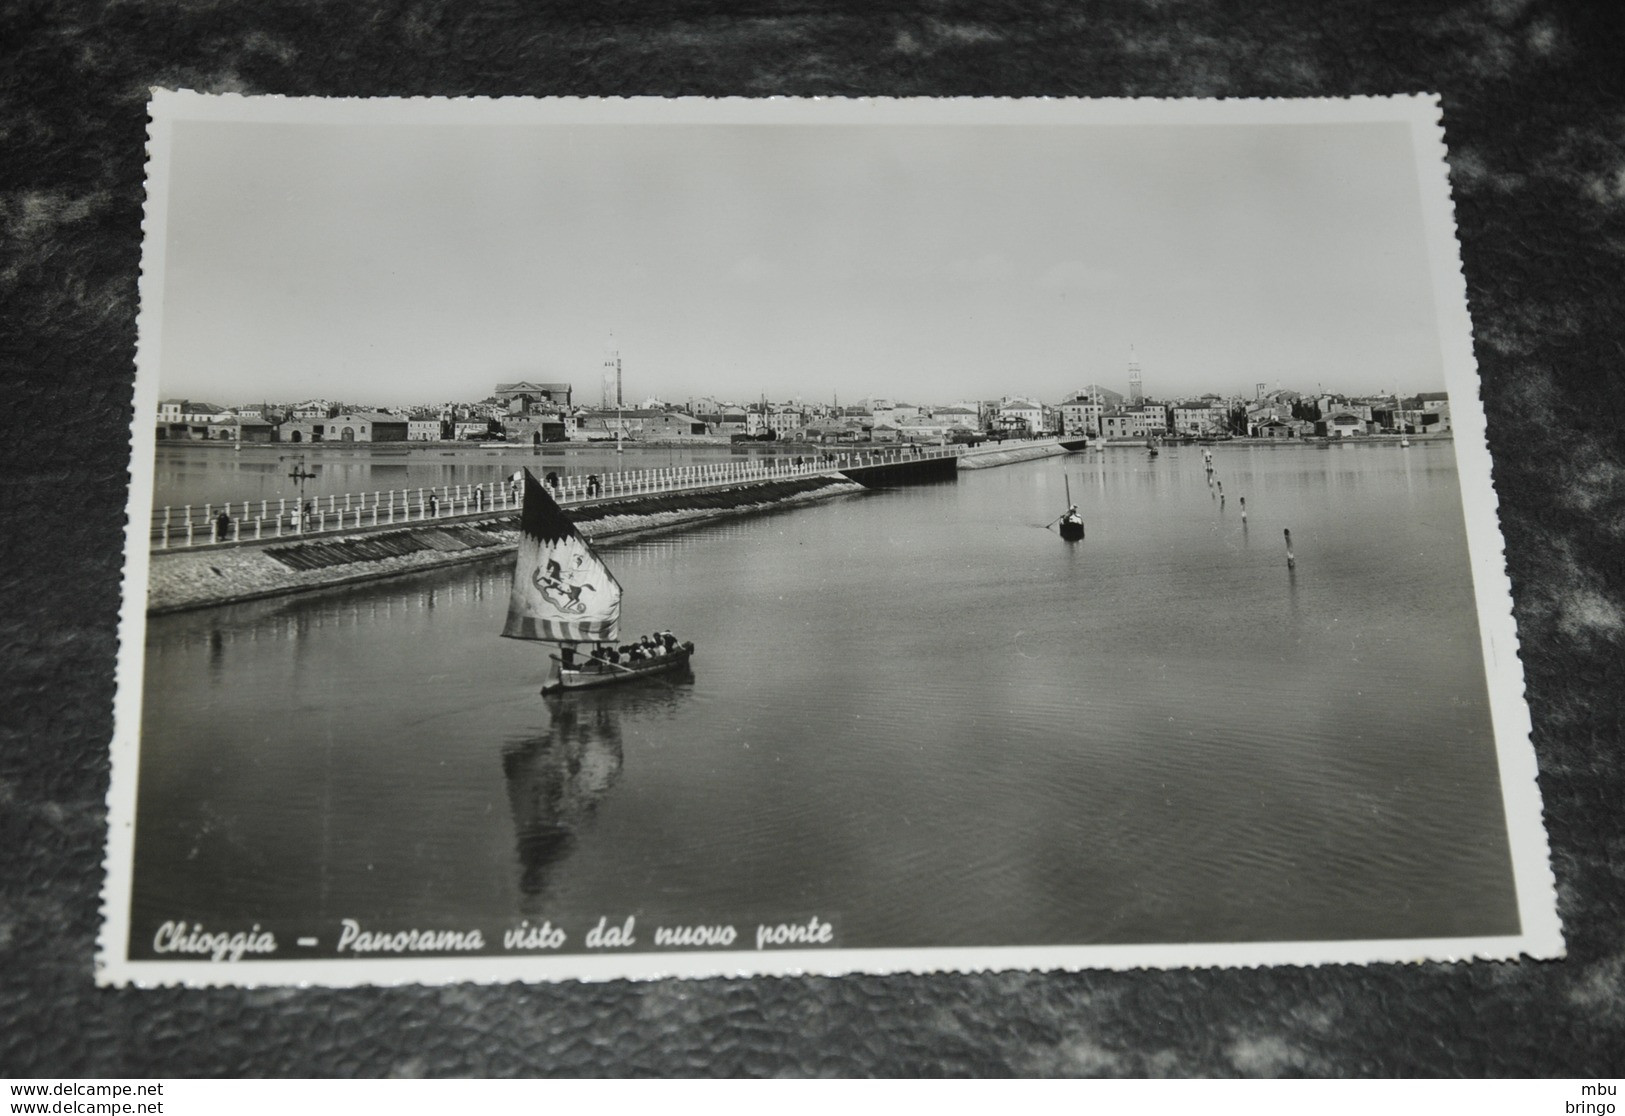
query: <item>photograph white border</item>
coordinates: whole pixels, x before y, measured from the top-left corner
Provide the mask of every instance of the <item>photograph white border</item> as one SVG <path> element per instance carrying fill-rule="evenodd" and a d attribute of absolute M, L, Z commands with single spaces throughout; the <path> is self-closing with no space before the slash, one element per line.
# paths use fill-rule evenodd
<path fill-rule="evenodd" d="M 255 97 L 154 90 L 150 113 L 129 489 L 101 932 L 94 976 L 102 985 L 260 986 L 638 979 L 1002 970 L 1054 970 L 1343 964 L 1561 957 L 1563 948 L 1500 528 L 1449 183 L 1439 99 L 1432 95 L 1293 100 L 721 99 L 343 99 Z M 1379 123 L 1410 125 L 1452 422 L 1521 933 L 1515 936 L 1387 940 L 917 949 L 746 950 L 503 956 L 211 962 L 132 961 L 127 957 L 132 880 L 154 464 L 170 179 L 173 127 L 183 121 L 494 125 L 539 124 L 1077 124 L 1122 126 Z"/>

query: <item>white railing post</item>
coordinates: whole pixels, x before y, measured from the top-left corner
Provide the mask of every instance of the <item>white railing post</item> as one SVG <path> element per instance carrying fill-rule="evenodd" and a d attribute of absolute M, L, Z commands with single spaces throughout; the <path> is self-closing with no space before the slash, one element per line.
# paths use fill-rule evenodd
<path fill-rule="evenodd" d="M 255 518 L 255 540 L 257 541 L 263 538 L 263 516 Z"/>
<path fill-rule="evenodd" d="M 237 519 L 232 521 L 232 542 L 241 542 L 240 536 L 242 519 Z"/>
<path fill-rule="evenodd" d="M 166 521 L 162 528 L 161 544 L 160 549 L 168 549 L 170 528 Z"/>

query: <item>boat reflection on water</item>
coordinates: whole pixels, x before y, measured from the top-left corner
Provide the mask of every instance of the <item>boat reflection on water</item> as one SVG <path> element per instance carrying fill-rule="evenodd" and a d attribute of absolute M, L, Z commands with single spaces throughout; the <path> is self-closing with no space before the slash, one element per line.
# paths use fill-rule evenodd
<path fill-rule="evenodd" d="M 587 824 L 620 775 L 623 761 L 622 735 L 614 701 L 573 695 L 548 700 L 552 724 L 539 737 L 511 739 L 503 748 L 502 760 L 514 826 L 520 872 L 520 888 L 526 913 L 545 892 L 550 869 L 572 849 L 578 831 Z"/>
<path fill-rule="evenodd" d="M 520 915 L 536 914 L 541 908 L 554 869 L 566 858 L 621 775 L 623 759 L 622 717 L 629 716 L 639 720 L 660 716 L 686 694 L 694 675 L 687 669 L 612 691 L 577 691 L 543 698 L 551 723 L 538 735 L 511 738 L 502 749 L 502 762 L 512 816 L 519 869 Z"/>

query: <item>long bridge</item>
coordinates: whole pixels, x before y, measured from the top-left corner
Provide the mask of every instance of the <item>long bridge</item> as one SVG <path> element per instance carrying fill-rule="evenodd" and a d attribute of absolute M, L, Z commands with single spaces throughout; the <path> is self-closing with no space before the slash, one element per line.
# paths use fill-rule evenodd
<path fill-rule="evenodd" d="M 302 509 L 297 497 L 154 508 L 150 536 L 153 550 L 250 545 L 339 532 L 354 533 L 433 521 L 468 523 L 511 515 L 518 510 L 520 491 L 507 467 L 499 467 L 490 481 L 326 495 L 306 500 Z M 954 477 L 966 446 L 903 448 L 742 461 L 599 473 L 548 474 L 550 491 L 564 507 L 591 505 L 653 495 L 727 488 L 812 476 L 841 476 L 872 488 Z"/>

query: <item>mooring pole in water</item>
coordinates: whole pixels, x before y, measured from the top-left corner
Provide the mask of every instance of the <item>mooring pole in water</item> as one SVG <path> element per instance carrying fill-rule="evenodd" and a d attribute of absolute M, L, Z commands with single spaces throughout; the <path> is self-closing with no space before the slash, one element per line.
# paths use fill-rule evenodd
<path fill-rule="evenodd" d="M 1295 558 L 1293 553 L 1291 533 L 1289 529 L 1285 529 L 1284 534 L 1286 549 L 1288 570 L 1295 569 Z"/>
<path fill-rule="evenodd" d="M 1241 518 L 1245 521 L 1247 517 L 1245 497 L 1239 497 L 1239 503 L 1241 514 Z"/>

